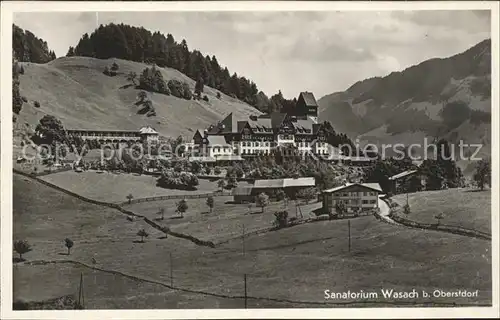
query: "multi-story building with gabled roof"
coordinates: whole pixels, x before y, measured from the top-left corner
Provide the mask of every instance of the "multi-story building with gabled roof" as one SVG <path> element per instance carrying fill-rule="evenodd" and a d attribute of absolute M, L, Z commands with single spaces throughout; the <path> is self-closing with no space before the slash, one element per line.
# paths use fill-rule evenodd
<path fill-rule="evenodd" d="M 204 130 L 197 130 L 189 147 L 195 155 L 201 152 L 212 157 L 219 155 L 227 155 L 229 145 L 233 155 L 244 157 L 269 154 L 274 150 L 280 147 L 294 153 L 302 154 L 313 153 L 318 155 L 327 156 L 332 148 L 326 141 L 326 133 L 322 124 L 318 123 L 317 117 L 318 106 L 313 94 L 309 92 L 301 92 L 297 101 L 295 108 L 286 113 L 277 112 L 245 118 L 238 118 L 232 112 L 218 123 Z M 213 141 L 226 142 L 213 144 Z"/>

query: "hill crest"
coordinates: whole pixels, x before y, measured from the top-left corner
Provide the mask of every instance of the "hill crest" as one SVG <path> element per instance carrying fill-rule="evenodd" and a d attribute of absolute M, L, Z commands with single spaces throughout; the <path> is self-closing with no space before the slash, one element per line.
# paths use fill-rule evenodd
<path fill-rule="evenodd" d="M 207 96 L 210 101 L 198 100 L 186 100 L 157 93 L 148 92 L 148 97 L 152 102 L 157 114 L 154 118 L 138 114 L 140 107 L 135 104 L 140 90 L 131 85 L 125 76 L 132 71 L 140 75 L 144 69 L 151 66 L 146 64 L 112 58 L 104 60 L 86 57 L 62 57 L 45 64 L 21 63 L 25 71 L 20 77 L 20 92 L 27 100 L 17 118 L 18 129 L 24 128 L 28 124 L 31 128 L 35 127 L 41 117 L 46 114 L 55 115 L 67 129 L 98 129 L 135 130 L 145 125 L 154 127 L 161 134 L 167 136 L 185 135 L 189 140 L 196 129 L 204 128 L 221 119 L 231 112 L 241 116 L 257 115 L 261 113 L 250 105 L 228 96 L 215 89 L 205 86 L 203 95 Z M 193 92 L 196 82 L 175 69 L 159 68 L 165 81 L 177 80 L 187 83 Z M 116 77 L 103 74 L 104 67 L 110 67 L 115 61 L 119 67 Z M 40 108 L 34 106 L 35 101 L 39 102 Z M 219 92 L 221 99 L 217 98 Z"/>

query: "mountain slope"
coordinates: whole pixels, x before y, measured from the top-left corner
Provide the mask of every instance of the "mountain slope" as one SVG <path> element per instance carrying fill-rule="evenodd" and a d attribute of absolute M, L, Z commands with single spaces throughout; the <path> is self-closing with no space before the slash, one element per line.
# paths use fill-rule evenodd
<path fill-rule="evenodd" d="M 346 133 L 352 137 L 359 137 L 361 143 L 385 144 L 390 143 L 423 143 L 423 137 L 430 137 L 430 144 L 435 137 L 448 138 L 450 142 L 457 143 L 462 139 L 467 143 L 486 143 L 485 154 L 489 154 L 489 139 L 491 128 L 491 40 L 485 40 L 462 53 L 448 58 L 428 60 L 399 72 L 394 72 L 385 77 L 377 77 L 358 82 L 344 92 L 338 92 L 327 95 L 318 100 L 319 107 L 319 117 L 321 121 L 329 120 L 336 130 Z"/>
<path fill-rule="evenodd" d="M 163 135 L 170 136 L 184 135 L 190 139 L 195 129 L 204 128 L 232 112 L 239 116 L 247 116 L 251 114 L 261 114 L 258 110 L 238 100 L 222 94 L 220 99 L 216 98 L 218 91 L 205 85 L 204 94 L 210 98 L 208 102 L 201 100 L 186 100 L 160 94 L 148 92 L 148 97 L 153 103 L 157 116 L 151 117 L 138 114 L 141 107 L 135 105 L 139 90 L 134 88 L 125 76 L 130 72 L 140 74 L 148 65 L 141 63 L 115 59 L 102 60 L 85 57 L 64 57 L 45 64 L 22 63 L 25 71 L 20 77 L 20 87 L 21 95 L 27 98 L 28 102 L 24 104 L 15 126 L 21 134 L 27 123 L 33 129 L 44 114 L 54 115 L 61 120 L 66 128 L 85 129 L 135 130 L 144 125 L 150 125 Z M 187 82 L 193 91 L 196 82 L 176 70 L 167 68 L 160 68 L 165 82 L 174 79 Z M 104 67 L 111 67 L 114 61 L 119 65 L 118 75 L 111 77 L 103 74 Z M 33 107 L 36 100 L 40 103 L 40 108 Z"/>

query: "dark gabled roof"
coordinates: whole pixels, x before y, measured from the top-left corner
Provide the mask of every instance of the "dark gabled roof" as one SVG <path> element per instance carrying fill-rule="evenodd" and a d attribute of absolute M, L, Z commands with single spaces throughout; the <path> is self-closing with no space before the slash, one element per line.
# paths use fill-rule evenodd
<path fill-rule="evenodd" d="M 208 134 L 212 135 L 215 134 L 224 134 L 236 132 L 237 128 L 237 121 L 233 114 L 234 113 L 231 113 L 225 117 L 219 124 L 215 125 L 210 129 L 208 130 Z"/>
<path fill-rule="evenodd" d="M 304 101 L 306 106 L 311 107 L 318 107 L 317 101 L 316 100 L 312 92 L 307 92 L 301 92 L 299 96 L 299 100 L 301 96 Z"/>
<path fill-rule="evenodd" d="M 298 119 L 294 121 L 292 121 L 292 125 L 295 129 L 298 134 L 313 134 L 314 122 L 310 119 Z"/>
<path fill-rule="evenodd" d="M 284 121 L 287 115 L 286 113 L 285 113 L 274 112 L 270 114 L 272 128 L 275 129 L 276 129 L 280 128 Z"/>

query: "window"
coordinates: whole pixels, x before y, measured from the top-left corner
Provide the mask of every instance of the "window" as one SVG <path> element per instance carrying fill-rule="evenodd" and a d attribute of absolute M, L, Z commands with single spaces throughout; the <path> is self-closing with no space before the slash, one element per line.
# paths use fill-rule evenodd
<path fill-rule="evenodd" d="M 362 202 L 363 204 L 367 204 L 370 202 L 367 200 L 363 200 Z"/>
<path fill-rule="evenodd" d="M 375 204 L 376 202 L 376 200 L 370 200 L 371 205 L 372 204 Z"/>

